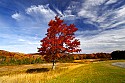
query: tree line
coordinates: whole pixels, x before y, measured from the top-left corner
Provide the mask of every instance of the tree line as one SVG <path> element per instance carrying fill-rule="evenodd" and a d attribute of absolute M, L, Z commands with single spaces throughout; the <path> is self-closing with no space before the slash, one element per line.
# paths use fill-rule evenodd
<path fill-rule="evenodd" d="M 118 50 L 117 51 L 113 51 L 111 54 L 112 59 L 116 60 L 117 59 L 125 59 L 125 50 L 122 51 Z"/>
<path fill-rule="evenodd" d="M 18 53 L 5 51 L 4 50 L 0 50 L 0 65 L 14 65 L 29 64 L 35 64 L 42 63 L 46 63 L 46 61 L 43 56 L 42 57 L 39 53 L 29 54 Z M 116 60 L 117 59 L 125 59 L 125 51 L 114 51 L 111 53 L 100 53 L 84 54 L 75 54 L 63 53 L 59 55 L 63 55 L 59 57 L 61 58 L 59 58 L 58 57 L 57 62 L 73 62 L 73 60 L 77 60 L 92 59 L 101 59 L 105 60 L 110 59 Z M 51 62 L 50 60 L 49 62 Z"/>

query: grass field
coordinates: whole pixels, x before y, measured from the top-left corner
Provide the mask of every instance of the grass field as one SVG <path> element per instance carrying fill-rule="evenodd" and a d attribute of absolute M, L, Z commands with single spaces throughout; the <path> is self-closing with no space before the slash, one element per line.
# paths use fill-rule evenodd
<path fill-rule="evenodd" d="M 51 64 L 39 64 L 29 65 L 11 66 L 0 66 L 0 83 L 125 83 L 125 68 L 118 67 L 116 66 L 112 66 L 111 63 L 116 62 L 125 62 L 125 60 L 118 60 L 116 61 L 110 61 L 94 62 L 90 62 L 84 63 L 83 60 L 81 64 L 79 60 L 79 63 L 57 63 L 56 70 L 51 70 Z"/>

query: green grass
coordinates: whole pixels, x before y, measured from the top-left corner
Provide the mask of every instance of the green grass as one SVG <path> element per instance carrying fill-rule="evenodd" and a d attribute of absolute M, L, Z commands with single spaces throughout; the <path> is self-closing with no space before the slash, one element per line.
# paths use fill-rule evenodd
<path fill-rule="evenodd" d="M 79 67 L 71 71 L 57 77 L 53 79 L 47 81 L 47 83 L 125 83 L 125 69 L 123 68 L 112 66 L 111 67 L 111 62 L 107 62 L 109 61 L 106 62 L 92 63 L 88 65 L 82 66 Z"/>

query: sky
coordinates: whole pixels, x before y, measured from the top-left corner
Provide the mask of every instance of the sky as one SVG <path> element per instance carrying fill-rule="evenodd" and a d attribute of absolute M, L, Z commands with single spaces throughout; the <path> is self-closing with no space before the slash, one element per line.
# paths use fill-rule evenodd
<path fill-rule="evenodd" d="M 56 15 L 63 16 L 60 18 L 65 20 L 63 21 L 68 24 L 72 24 L 74 23 L 78 29 L 78 30 L 75 34 L 77 39 L 80 39 L 81 44 L 80 47 L 82 50 L 81 54 L 82 53 L 86 53 L 107 52 L 111 52 L 117 50 L 125 50 L 125 0 L 0 0 L 0 50 L 5 50 L 14 52 L 29 53 L 35 53 L 38 51 L 37 47 L 40 47 L 40 40 L 44 38 L 48 27 L 48 23 L 52 18 L 53 20 Z"/>

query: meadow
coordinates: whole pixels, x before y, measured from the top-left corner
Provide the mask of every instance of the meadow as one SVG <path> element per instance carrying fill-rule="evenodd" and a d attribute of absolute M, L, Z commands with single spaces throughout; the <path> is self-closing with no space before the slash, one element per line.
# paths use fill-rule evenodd
<path fill-rule="evenodd" d="M 91 60 L 84 60 L 80 61 L 76 61 L 73 63 L 56 63 L 56 69 L 54 70 L 51 69 L 52 64 L 51 63 L 41 64 L 36 64 L 24 65 L 6 66 L 0 66 L 0 83 L 125 83 L 125 68 L 115 66 L 111 65 L 112 63 L 117 62 L 125 62 L 125 60 L 115 60 L 101 61 L 97 61 L 91 62 Z"/>

